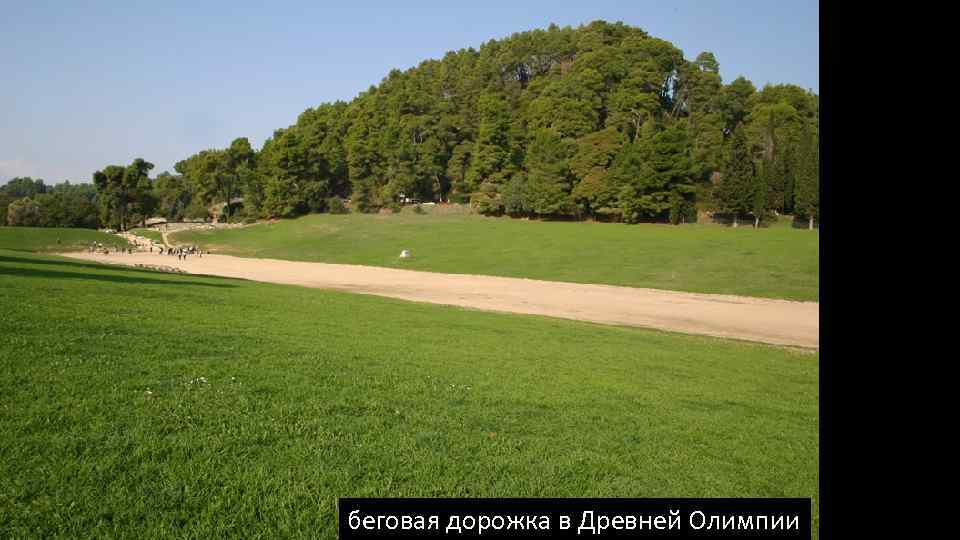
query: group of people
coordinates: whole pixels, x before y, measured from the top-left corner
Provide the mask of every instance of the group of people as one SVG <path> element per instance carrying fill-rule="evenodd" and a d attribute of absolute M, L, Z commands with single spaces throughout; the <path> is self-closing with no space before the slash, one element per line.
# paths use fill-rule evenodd
<path fill-rule="evenodd" d="M 111 254 L 110 247 L 95 241 L 88 246 L 88 252 L 93 253 L 101 253 L 106 255 Z M 120 254 L 132 254 L 134 250 L 130 247 L 115 246 L 113 249 L 113 253 Z"/>
<path fill-rule="evenodd" d="M 168 247 L 157 245 L 157 251 L 160 255 L 177 256 L 178 260 L 185 260 L 190 255 L 195 255 L 202 258 L 203 250 L 195 245 L 184 247 Z M 111 252 L 111 248 L 99 242 L 94 241 L 89 245 L 88 250 L 91 253 L 101 253 L 108 256 Z M 112 253 L 121 254 L 132 254 L 135 250 L 131 247 L 118 247 L 113 248 Z M 145 251 L 149 248 L 149 252 L 153 253 L 155 244 L 150 243 L 148 247 L 136 241 L 137 251 Z"/>
<path fill-rule="evenodd" d="M 162 246 L 159 249 L 159 254 L 171 256 L 176 255 L 179 260 L 185 260 L 190 255 L 196 255 L 202 259 L 203 251 L 195 245 L 185 247 L 168 247 L 166 248 Z"/>

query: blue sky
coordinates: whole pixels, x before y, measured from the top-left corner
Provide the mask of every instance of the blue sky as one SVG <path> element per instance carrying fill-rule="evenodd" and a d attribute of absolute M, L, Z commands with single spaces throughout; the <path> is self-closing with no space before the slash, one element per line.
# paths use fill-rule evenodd
<path fill-rule="evenodd" d="M 444 53 L 553 23 L 574 26 L 598 19 L 621 21 L 676 44 L 691 59 L 706 49 L 717 55 L 725 83 L 743 74 L 761 88 L 766 83 L 793 83 L 819 92 L 819 6 L 817 1 L 688 0 L 656 1 L 521 1 L 339 2 L 328 5 L 318 1 L 164 1 L 62 2 L 0 0 L 0 182 L 19 175 L 44 178 L 48 184 L 65 180 L 89 182 L 92 172 L 108 164 L 126 164 L 139 156 L 155 164 L 154 176 L 201 149 L 224 147 L 235 137 L 246 136 L 257 149 L 276 128 L 289 126 L 304 109 L 338 99 L 348 100 L 383 78 L 391 68 L 405 69 Z"/>

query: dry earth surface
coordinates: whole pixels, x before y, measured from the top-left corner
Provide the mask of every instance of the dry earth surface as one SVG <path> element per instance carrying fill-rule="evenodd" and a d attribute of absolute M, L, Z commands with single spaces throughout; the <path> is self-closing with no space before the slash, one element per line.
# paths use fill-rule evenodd
<path fill-rule="evenodd" d="M 723 295 L 703 294 L 605 285 L 569 283 L 476 275 L 448 274 L 365 266 L 245 258 L 223 255 L 191 256 L 182 261 L 173 256 L 144 252 L 123 255 L 81 252 L 63 254 L 70 257 L 111 264 L 159 266 L 172 267 L 190 273 L 338 290 L 439 304 L 460 306 L 484 310 L 548 316 L 607 324 L 634 326 L 816 349 L 819 344 L 819 303 L 803 302 Z"/>

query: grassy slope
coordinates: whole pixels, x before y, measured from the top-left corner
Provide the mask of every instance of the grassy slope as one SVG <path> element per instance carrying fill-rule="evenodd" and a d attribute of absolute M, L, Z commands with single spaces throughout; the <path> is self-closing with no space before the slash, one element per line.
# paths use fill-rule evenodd
<path fill-rule="evenodd" d="M 216 252 L 255 257 L 387 266 L 440 272 L 481 274 L 587 283 L 597 283 L 698 292 L 718 293 L 817 301 L 819 294 L 819 246 L 817 233 L 780 226 L 760 230 L 703 225 L 636 225 L 529 221 L 468 216 L 352 215 L 320 215 L 232 230 L 183 232 L 173 236 L 174 241 L 200 244 Z M 412 249 L 413 259 L 398 260 L 401 249 Z"/>
<path fill-rule="evenodd" d="M 0 227 L 0 249 L 29 251 L 34 252 L 56 252 L 79 251 L 87 249 L 92 242 L 96 241 L 109 246 L 125 246 L 130 245 L 123 238 L 88 229 L 62 228 L 4 227 Z"/>
<path fill-rule="evenodd" d="M 162 234 L 158 231 L 153 229 L 141 228 L 137 228 L 130 231 L 133 234 L 152 240 L 157 243 L 163 243 Z"/>
<path fill-rule="evenodd" d="M 760 345 L 535 317 L 497 314 L 310 289 L 115 268 L 0 249 L 0 517 L 0 537 L 113 535 L 135 537 L 336 536 L 335 499 L 342 496 L 532 496 L 536 497 L 813 496 L 815 517 L 818 479 L 818 357 Z"/>

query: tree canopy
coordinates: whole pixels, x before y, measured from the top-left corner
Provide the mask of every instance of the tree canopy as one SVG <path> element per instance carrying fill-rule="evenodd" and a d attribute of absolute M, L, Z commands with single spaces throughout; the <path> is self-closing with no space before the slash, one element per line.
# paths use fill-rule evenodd
<path fill-rule="evenodd" d="M 756 224 L 772 211 L 817 218 L 819 184 L 818 151 L 819 96 L 792 84 L 769 85 L 759 90 L 742 76 L 724 85 L 720 75 L 720 58 L 706 50 L 690 59 L 672 43 L 620 22 L 596 21 L 573 28 L 553 25 L 454 51 L 404 71 L 396 70 L 349 102 L 324 103 L 304 111 L 292 125 L 278 129 L 256 150 L 244 136 L 234 139 L 227 148 L 202 150 L 176 163 L 176 174 L 164 173 L 152 182 L 146 176 L 152 165 L 140 159 L 128 166 L 108 166 L 94 174 L 101 223 L 123 228 L 151 212 L 171 218 L 202 215 L 219 205 L 226 219 L 288 217 L 342 207 L 340 200 L 350 199 L 352 211 L 373 212 L 409 201 L 468 202 L 482 212 L 550 218 L 574 217 L 609 220 L 690 222 L 703 210 L 754 216 Z M 43 189 L 31 179 L 19 179 L 0 193 L 2 206 Z"/>

